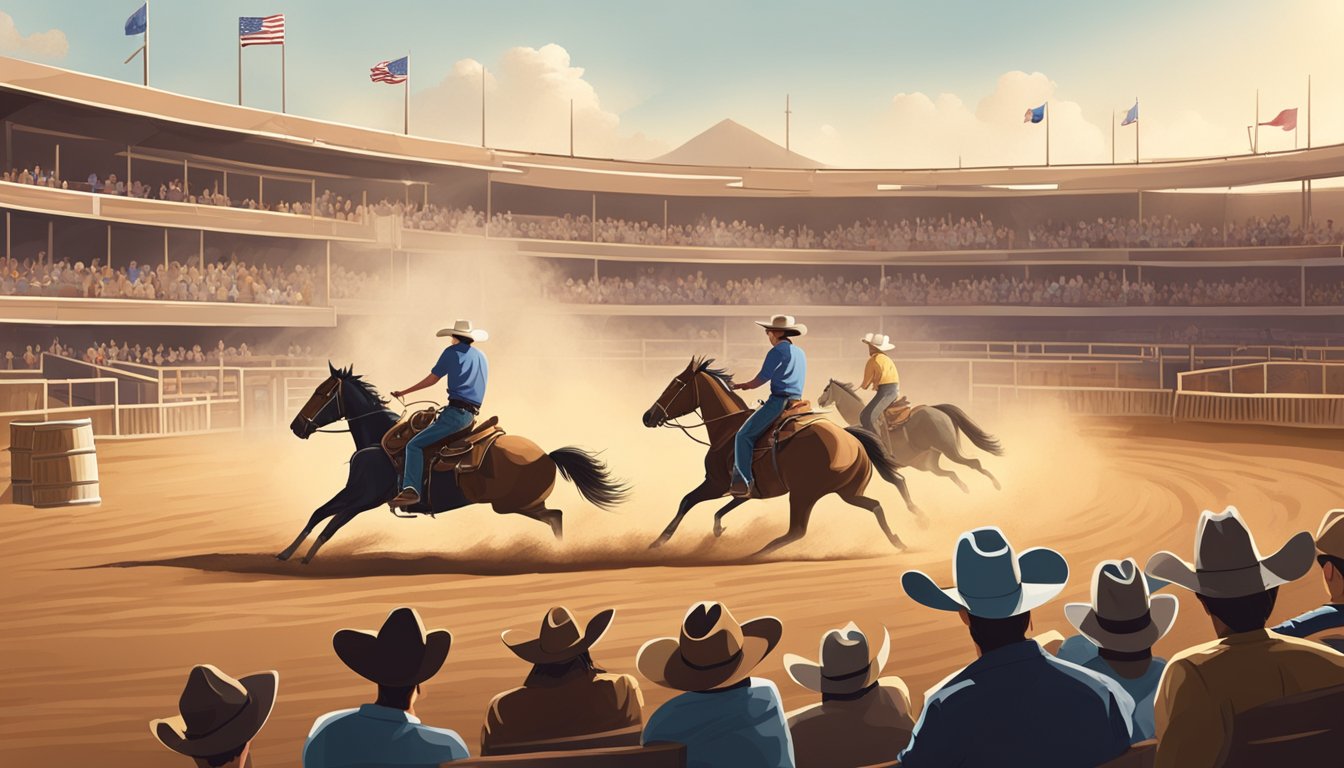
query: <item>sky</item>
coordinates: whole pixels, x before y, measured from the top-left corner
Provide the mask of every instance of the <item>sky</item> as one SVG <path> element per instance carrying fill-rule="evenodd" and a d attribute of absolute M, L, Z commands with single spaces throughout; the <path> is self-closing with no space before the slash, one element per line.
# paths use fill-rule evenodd
<path fill-rule="evenodd" d="M 1024 110 L 1049 100 L 1051 162 L 1110 162 L 1112 125 L 1139 98 L 1139 151 L 1143 159 L 1241 154 L 1249 151 L 1246 127 L 1255 121 L 1257 88 L 1262 122 L 1286 108 L 1300 107 L 1298 135 L 1261 127 L 1261 151 L 1307 145 L 1307 77 L 1312 76 L 1312 144 L 1344 143 L 1344 3 L 1339 0 L 1182 0 L 973 2 L 969 0 L 857 2 L 690 0 L 659 4 L 624 0 L 496 0 L 492 3 L 418 0 L 373 5 L 345 0 L 150 1 L 150 86 L 232 104 L 238 99 L 237 16 L 286 13 L 287 110 L 305 116 L 392 131 L 402 129 L 403 87 L 369 82 L 371 65 L 411 54 L 410 129 L 413 134 L 480 144 L 482 67 L 486 75 L 487 144 L 498 148 L 568 153 L 570 101 L 574 100 L 575 154 L 647 160 L 671 149 L 727 117 L 784 144 L 786 94 L 791 106 L 791 149 L 827 165 L 847 167 L 936 167 L 1041 163 L 1046 126 L 1022 124 Z M 0 1 L 0 54 L 138 83 L 141 63 L 122 64 L 141 39 L 123 35 L 123 24 L 141 0 Z M 261 109 L 280 110 L 280 47 L 250 47 L 243 52 L 245 104 Z M 1116 128 L 1115 159 L 1133 162 L 1135 127 Z"/>

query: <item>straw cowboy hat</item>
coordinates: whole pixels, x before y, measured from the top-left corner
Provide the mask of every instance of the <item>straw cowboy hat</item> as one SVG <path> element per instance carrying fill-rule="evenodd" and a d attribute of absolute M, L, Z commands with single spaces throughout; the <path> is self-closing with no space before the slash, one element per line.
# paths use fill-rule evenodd
<path fill-rule="evenodd" d="M 1315 545 L 1310 533 L 1303 531 L 1294 535 L 1276 553 L 1262 558 L 1251 534 L 1236 507 L 1229 506 L 1221 513 L 1203 510 L 1197 527 L 1195 549 L 1195 563 L 1191 564 L 1166 551 L 1158 552 L 1149 559 L 1145 571 L 1150 576 L 1170 582 L 1203 596 L 1215 598 L 1233 598 L 1253 595 L 1295 580 L 1306 574 L 1314 563 Z"/>
<path fill-rule="evenodd" d="M 783 660 L 787 673 L 800 686 L 822 694 L 851 694 L 862 690 L 876 682 L 888 660 L 890 649 L 889 633 L 883 628 L 881 646 L 874 656 L 865 634 L 851 621 L 842 629 L 832 629 L 822 637 L 819 652 L 819 664 L 795 654 L 785 654 Z"/>
<path fill-rule="evenodd" d="M 456 319 L 452 327 L 441 329 L 436 333 L 436 337 L 458 336 L 466 338 L 476 342 L 488 340 L 489 336 L 488 332 L 482 329 L 477 328 L 473 328 L 470 320 L 460 319 Z"/>
<path fill-rule="evenodd" d="M 1316 552 L 1320 555 L 1326 555 L 1339 558 L 1344 558 L 1344 509 L 1335 509 L 1328 512 L 1323 519 L 1315 539 Z"/>
<path fill-rule="evenodd" d="M 452 638 L 448 631 L 441 629 L 426 631 L 419 615 L 413 608 L 399 607 L 391 612 L 379 630 L 340 629 L 333 637 L 333 646 L 339 658 L 357 674 L 379 685 L 404 688 L 415 686 L 434 676 L 440 669 L 448 654 Z"/>
<path fill-rule="evenodd" d="M 1093 574 L 1091 603 L 1067 603 L 1064 607 L 1065 617 L 1083 636 L 1099 647 L 1126 653 L 1143 651 L 1151 647 L 1171 629 L 1178 612 L 1179 602 L 1175 596 L 1150 594 L 1167 585 L 1162 581 L 1145 577 L 1132 557 L 1122 561 L 1102 561 Z"/>
<path fill-rule="evenodd" d="M 802 336 L 807 334 L 807 326 L 801 323 L 797 323 L 795 317 L 790 315 L 773 315 L 769 321 L 753 321 L 758 325 L 767 330 L 780 331 L 792 336 Z"/>
<path fill-rule="evenodd" d="M 958 540 L 954 560 L 954 587 L 941 588 L 927 575 L 919 571 L 906 571 L 902 577 L 902 586 L 910 597 L 924 606 L 945 611 L 967 610 L 971 615 L 988 619 L 1006 618 L 1027 612 L 1051 600 L 1062 591 L 1068 576 L 1068 566 L 1062 555 L 1047 548 L 1031 548 L 1017 555 L 999 528 L 991 526 L 964 532 Z"/>
<path fill-rule="evenodd" d="M 692 606 L 684 618 L 679 637 L 658 638 L 646 642 L 637 654 L 636 666 L 644 676 L 658 685 L 682 691 L 706 691 L 727 687 L 747 679 L 751 672 L 777 645 L 782 635 L 782 623 L 775 617 L 761 617 L 739 624 L 725 605 L 715 602 L 701 602 Z"/>
<path fill-rule="evenodd" d="M 864 335 L 861 341 L 881 351 L 888 351 L 895 349 L 895 345 L 891 344 L 889 336 L 883 334 L 873 333 L 869 333 Z"/>
<path fill-rule="evenodd" d="M 588 651 L 602 636 L 610 625 L 615 613 L 614 609 L 603 610 L 590 619 L 581 634 L 573 613 L 562 606 L 550 609 L 542 619 L 539 633 L 535 636 L 528 636 L 517 630 L 505 630 L 500 638 L 511 651 L 524 660 L 533 664 L 551 664 L 564 662 L 577 657 Z"/>
<path fill-rule="evenodd" d="M 150 721 L 151 731 L 160 742 L 173 751 L 192 757 L 209 757 L 230 752 L 249 742 L 262 728 L 274 706 L 278 683 L 278 671 L 263 671 L 236 680 L 212 665 L 197 665 L 190 672 L 179 701 L 179 715 Z"/>

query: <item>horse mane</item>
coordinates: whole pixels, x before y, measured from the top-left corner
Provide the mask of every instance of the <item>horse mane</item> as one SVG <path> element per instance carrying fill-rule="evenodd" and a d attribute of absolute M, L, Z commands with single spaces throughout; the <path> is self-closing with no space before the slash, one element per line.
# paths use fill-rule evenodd
<path fill-rule="evenodd" d="M 852 383 L 839 381 L 832 378 L 829 382 L 839 387 L 857 399 L 862 400 L 862 397 L 861 397 Z"/>
<path fill-rule="evenodd" d="M 388 405 L 388 400 L 381 395 L 373 384 L 362 379 L 362 376 L 353 374 L 351 365 L 344 368 L 336 368 L 328 363 L 331 374 L 356 387 L 373 402 L 380 406 Z"/>

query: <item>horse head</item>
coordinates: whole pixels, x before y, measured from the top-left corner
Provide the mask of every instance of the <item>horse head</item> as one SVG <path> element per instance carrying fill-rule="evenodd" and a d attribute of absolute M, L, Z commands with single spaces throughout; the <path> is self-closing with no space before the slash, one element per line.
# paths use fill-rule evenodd
<path fill-rule="evenodd" d="M 306 439 L 319 429 L 344 418 L 346 412 L 344 399 L 344 383 L 350 376 L 351 368 L 337 369 L 329 362 L 329 377 L 318 385 L 291 423 L 290 429 L 299 438 Z"/>
<path fill-rule="evenodd" d="M 820 407 L 830 407 L 834 402 L 834 395 L 833 388 L 836 384 L 835 379 L 830 379 L 818 398 L 816 403 Z"/>
<path fill-rule="evenodd" d="M 659 427 L 670 421 L 693 412 L 698 406 L 695 378 L 700 375 L 703 367 L 712 361 L 693 359 L 686 369 L 673 378 L 660 396 L 643 414 L 642 421 L 645 426 L 651 428 Z"/>

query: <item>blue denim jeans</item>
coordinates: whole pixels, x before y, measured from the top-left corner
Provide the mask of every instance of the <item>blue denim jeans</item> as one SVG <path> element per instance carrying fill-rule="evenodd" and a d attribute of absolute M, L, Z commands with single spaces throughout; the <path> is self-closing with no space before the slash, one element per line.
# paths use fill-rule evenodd
<path fill-rule="evenodd" d="M 899 399 L 899 384 L 880 384 L 874 396 L 863 409 L 860 416 L 861 425 L 876 434 L 884 443 L 887 439 L 887 430 L 885 424 L 884 414 L 887 408 Z"/>
<path fill-rule="evenodd" d="M 448 407 L 442 410 L 436 420 L 428 427 L 415 435 L 406 446 L 403 488 L 414 488 L 423 500 L 425 496 L 423 486 L 424 448 L 428 445 L 447 437 L 469 426 L 474 418 L 473 414 L 461 408 Z"/>
<path fill-rule="evenodd" d="M 786 395 L 771 395 L 760 407 L 756 409 L 739 430 L 736 435 L 734 443 L 734 463 L 736 473 L 749 484 L 753 481 L 752 466 L 753 452 L 757 441 L 768 429 L 785 408 L 789 399 Z"/>

